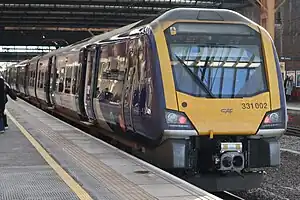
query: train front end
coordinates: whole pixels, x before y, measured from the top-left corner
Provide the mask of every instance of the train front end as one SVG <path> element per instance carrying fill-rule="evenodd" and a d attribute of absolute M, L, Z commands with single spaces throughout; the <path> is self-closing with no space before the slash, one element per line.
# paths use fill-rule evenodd
<path fill-rule="evenodd" d="M 279 139 L 286 130 L 286 107 L 281 74 L 277 54 L 272 40 L 264 29 L 251 21 L 232 11 L 220 10 L 176 9 L 164 15 L 169 19 L 154 28 L 163 84 L 166 107 L 165 114 L 165 126 L 163 146 L 169 147 L 165 149 L 164 161 L 167 168 L 175 168 L 188 170 L 193 173 L 187 179 L 207 190 L 242 190 L 258 187 L 262 180 L 264 167 L 277 167 L 280 163 L 280 154 Z"/>

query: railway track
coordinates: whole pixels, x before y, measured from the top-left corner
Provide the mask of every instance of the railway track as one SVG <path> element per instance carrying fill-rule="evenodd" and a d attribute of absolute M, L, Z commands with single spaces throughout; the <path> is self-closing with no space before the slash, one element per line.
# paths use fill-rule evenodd
<path fill-rule="evenodd" d="M 296 136 L 296 137 L 300 137 L 300 127 L 288 127 L 286 132 L 285 135 Z"/>
<path fill-rule="evenodd" d="M 220 198 L 224 199 L 225 200 L 245 200 L 245 199 L 234 194 L 226 191 L 222 192 L 214 192 L 211 194 L 215 194 L 214 195 L 219 197 Z"/>

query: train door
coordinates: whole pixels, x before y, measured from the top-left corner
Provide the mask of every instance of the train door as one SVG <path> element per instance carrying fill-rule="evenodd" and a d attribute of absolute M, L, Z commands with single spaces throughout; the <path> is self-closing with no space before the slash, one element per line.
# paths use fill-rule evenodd
<path fill-rule="evenodd" d="M 95 116 L 93 108 L 93 94 L 94 90 L 93 83 L 93 78 L 95 75 L 95 68 L 98 50 L 99 48 L 96 46 L 92 46 L 87 49 L 87 62 L 86 69 L 85 84 L 84 101 L 85 111 L 89 121 L 93 121 L 95 120 Z"/>
<path fill-rule="evenodd" d="M 11 88 L 15 90 L 17 89 L 15 88 L 16 82 L 16 69 L 14 66 L 11 70 L 12 74 L 12 79 Z"/>
<path fill-rule="evenodd" d="M 20 80 L 19 84 L 20 92 L 21 94 L 25 94 L 25 68 L 26 67 L 22 66 L 20 68 L 20 77 L 19 81 Z"/>
<path fill-rule="evenodd" d="M 137 59 L 135 67 L 135 72 L 132 78 L 132 93 L 131 116 L 134 127 L 136 133 L 150 137 L 154 134 L 150 132 L 152 123 L 151 120 L 151 116 L 147 111 L 147 103 L 151 97 L 149 93 L 149 85 L 148 81 L 150 76 L 149 71 L 150 66 L 149 58 L 150 56 L 149 51 L 149 47 L 148 36 L 141 34 L 139 37 L 137 45 L 135 45 L 136 51 L 136 59 Z"/>
<path fill-rule="evenodd" d="M 128 43 L 127 67 L 127 72 L 125 76 L 124 84 L 123 103 L 124 122 L 127 129 L 127 130 L 134 131 L 134 128 L 132 118 L 132 106 L 134 93 L 133 88 L 133 81 L 135 76 L 137 64 L 137 54 L 136 49 L 137 39 L 133 37 Z"/>
<path fill-rule="evenodd" d="M 55 97 L 56 86 L 57 84 L 56 85 L 57 80 L 55 79 L 57 79 L 57 75 L 56 60 L 56 56 L 53 56 L 48 59 L 50 60 L 51 58 L 51 65 L 49 64 L 48 68 L 51 73 L 50 72 L 49 83 L 49 87 L 50 105 L 52 106 L 56 104 Z"/>
<path fill-rule="evenodd" d="M 16 70 L 16 91 L 19 92 L 20 92 L 20 83 L 19 85 L 20 79 L 20 67 L 17 67 Z"/>
<path fill-rule="evenodd" d="M 77 110 L 77 112 L 82 119 L 87 118 L 85 111 L 84 100 L 84 95 L 85 77 L 86 73 L 87 57 L 87 50 L 86 48 L 82 48 L 80 51 L 79 58 L 79 64 L 77 76 L 76 89 L 75 99 Z"/>
<path fill-rule="evenodd" d="M 25 67 L 24 71 L 25 69 L 24 82 L 24 87 L 25 97 L 28 97 L 29 95 L 29 91 L 28 87 L 29 83 L 29 71 L 30 63 L 28 63 L 28 65 L 27 63 Z"/>
<path fill-rule="evenodd" d="M 49 107 L 51 107 L 53 105 L 51 99 L 50 89 L 52 86 L 51 87 L 52 81 L 52 76 L 53 78 L 51 71 L 52 65 L 52 61 L 53 57 L 50 57 L 48 60 L 48 64 L 46 72 L 45 83 L 45 87 L 46 101 Z"/>
<path fill-rule="evenodd" d="M 35 76 L 34 87 L 34 95 L 36 99 L 39 103 L 40 105 L 40 103 L 37 97 L 38 97 L 37 93 L 37 89 L 38 79 L 39 79 L 38 74 L 39 62 L 40 58 L 38 58 L 35 64 L 35 70 L 34 68 L 35 72 Z"/>

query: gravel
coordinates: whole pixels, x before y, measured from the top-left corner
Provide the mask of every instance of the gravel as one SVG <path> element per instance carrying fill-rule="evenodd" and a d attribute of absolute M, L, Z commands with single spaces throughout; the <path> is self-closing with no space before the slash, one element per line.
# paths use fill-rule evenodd
<path fill-rule="evenodd" d="M 281 165 L 277 168 L 269 168 L 264 170 L 268 173 L 266 174 L 265 179 L 260 188 L 250 190 L 246 192 L 236 192 L 235 194 L 248 200 L 300 200 L 300 137 L 288 136 L 283 136 L 281 139 L 281 149 L 282 147 L 281 156 Z M 297 151 L 299 152 L 292 152 Z"/>
<path fill-rule="evenodd" d="M 298 111 L 289 110 L 288 113 L 289 118 L 288 121 L 288 126 L 296 127 L 300 127 L 300 112 Z"/>

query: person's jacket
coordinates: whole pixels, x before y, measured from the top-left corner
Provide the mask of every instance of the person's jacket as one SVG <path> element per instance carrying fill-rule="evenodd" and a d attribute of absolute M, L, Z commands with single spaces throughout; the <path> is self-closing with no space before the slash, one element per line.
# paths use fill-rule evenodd
<path fill-rule="evenodd" d="M 6 82 L 4 82 L 4 93 L 5 91 L 4 99 L 5 97 L 4 103 L 6 104 L 8 101 L 7 95 L 9 95 L 11 99 L 12 98 L 13 100 L 17 100 L 17 96 L 13 90 L 11 89 L 10 85 Z"/>

